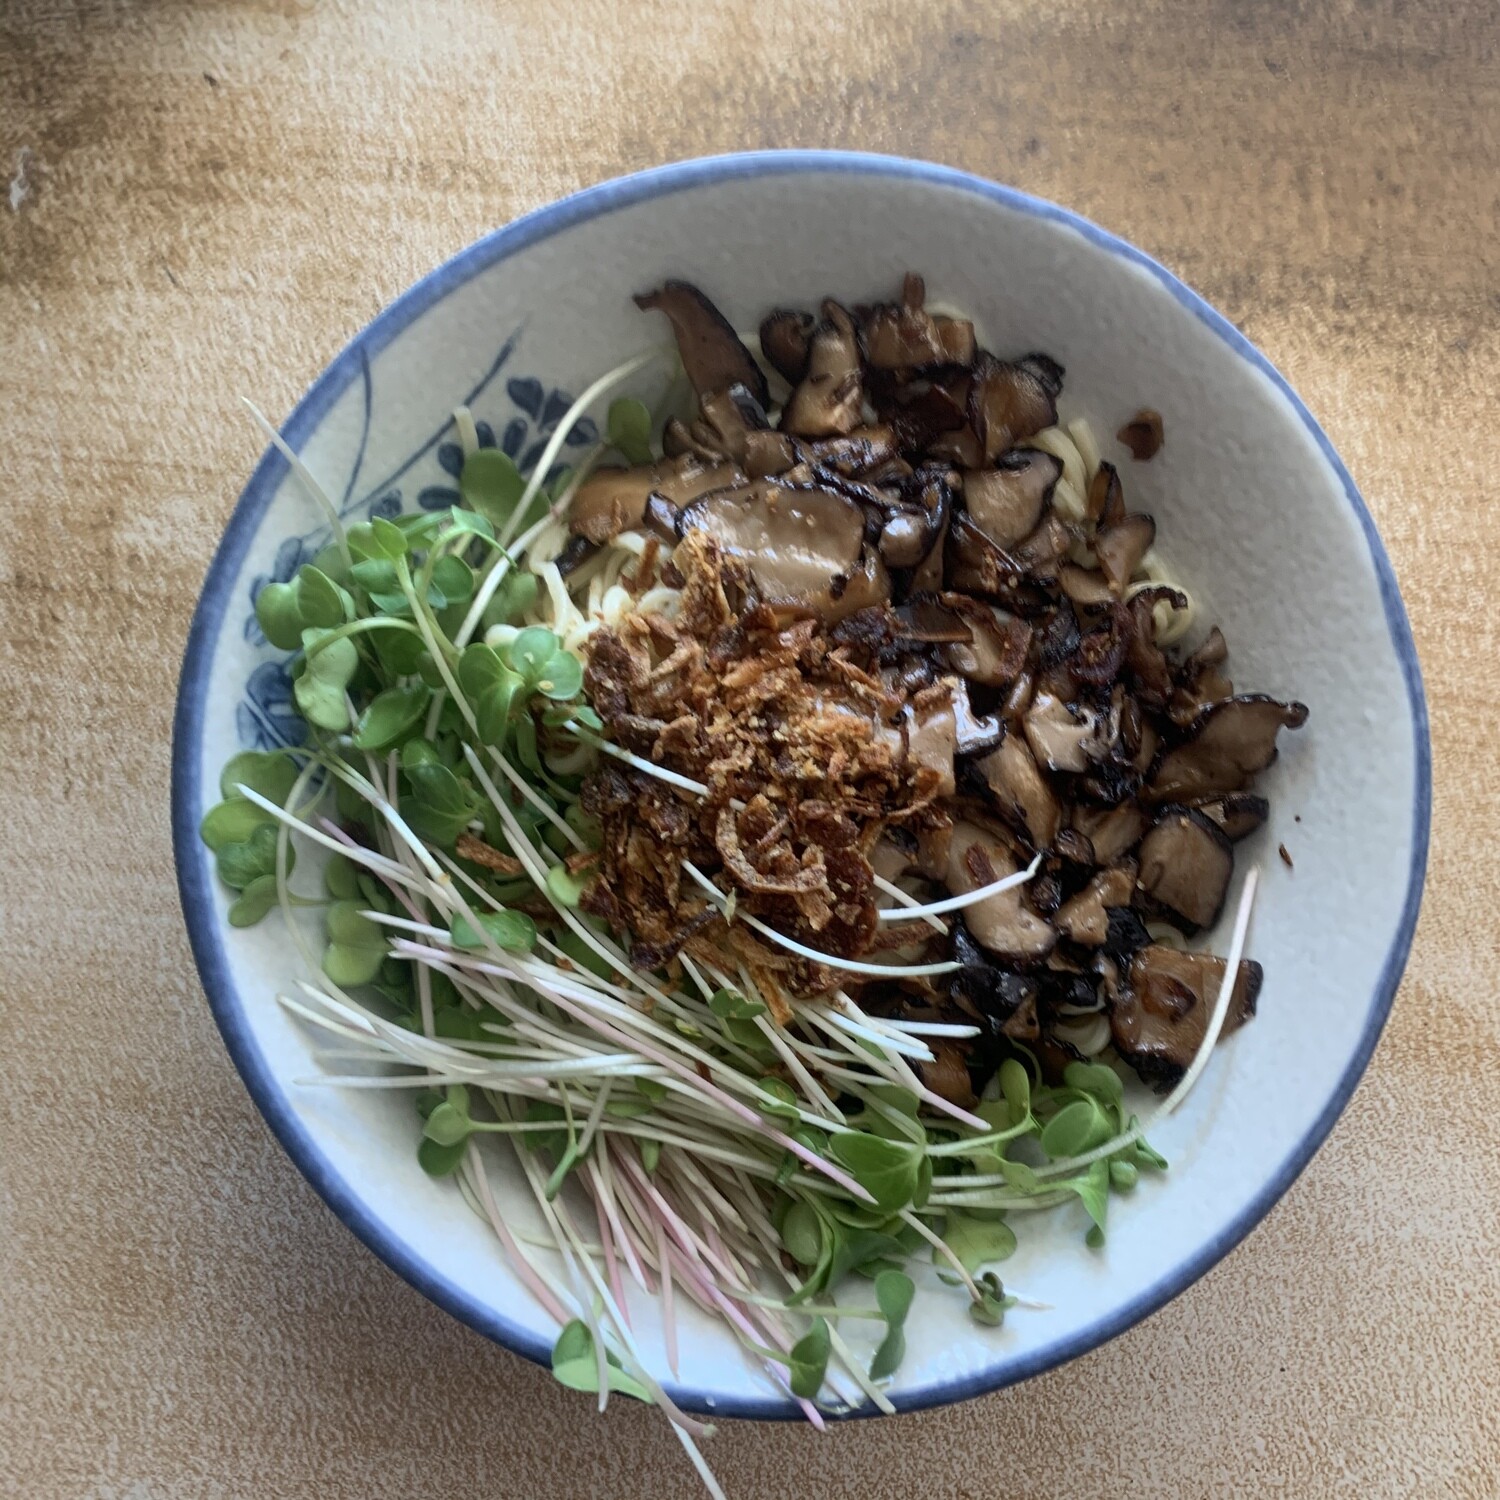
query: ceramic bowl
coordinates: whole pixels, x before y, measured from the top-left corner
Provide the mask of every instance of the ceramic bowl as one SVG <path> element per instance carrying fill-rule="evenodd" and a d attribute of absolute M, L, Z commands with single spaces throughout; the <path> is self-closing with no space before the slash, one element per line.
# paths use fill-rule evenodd
<path fill-rule="evenodd" d="M 488 439 L 528 464 L 583 384 L 664 334 L 629 298 L 671 276 L 698 282 L 742 328 L 776 305 L 888 298 L 908 267 L 923 271 L 932 297 L 968 310 L 999 353 L 1047 350 L 1067 367 L 1063 415 L 1087 414 L 1123 473 L 1130 506 L 1156 515 L 1163 553 L 1227 633 L 1236 684 L 1307 702 L 1312 717 L 1264 779 L 1273 817 L 1241 851 L 1265 871 L 1250 948 L 1266 972 L 1257 1020 L 1222 1046 L 1197 1091 L 1154 1139 L 1172 1168 L 1115 1203 L 1106 1248 L 1086 1249 L 1078 1216 L 1030 1215 L 1003 1280 L 1049 1310 L 1014 1310 L 1000 1331 L 976 1328 L 951 1290 L 923 1281 L 891 1399 L 903 1410 L 952 1401 L 1012 1383 L 1099 1345 L 1174 1297 L 1236 1245 L 1289 1187 L 1338 1117 L 1369 1059 L 1396 990 L 1416 920 L 1428 836 L 1429 742 L 1417 659 L 1389 561 L 1350 475 L 1289 385 L 1231 324 L 1146 255 L 1064 210 L 953 170 L 903 160 L 844 154 L 778 152 L 682 163 L 590 188 L 487 236 L 404 293 L 332 360 L 282 430 L 351 519 L 452 503 L 459 460 L 449 412 L 467 402 Z M 297 1165 L 349 1227 L 402 1276 L 464 1322 L 524 1356 L 545 1360 L 556 1333 L 450 1182 L 429 1180 L 417 1166 L 415 1118 L 406 1097 L 300 1086 L 316 1070 L 309 1037 L 275 1002 L 299 975 L 278 919 L 235 931 L 196 828 L 229 755 L 297 737 L 283 657 L 260 638 L 251 599 L 266 579 L 287 579 L 328 534 L 277 454 L 268 451 L 244 489 L 208 575 L 187 646 L 175 726 L 173 816 L 182 900 L 202 981 L 228 1048 L 257 1104 Z M 796 1411 L 708 1320 L 685 1320 L 679 1375 L 670 1375 L 650 1308 L 635 1317 L 649 1362 L 685 1409 L 776 1418 Z M 1108 437 L 1142 404 L 1164 414 L 1167 444 L 1153 462 L 1136 464 Z M 586 422 L 567 437 L 574 449 L 594 435 Z"/>

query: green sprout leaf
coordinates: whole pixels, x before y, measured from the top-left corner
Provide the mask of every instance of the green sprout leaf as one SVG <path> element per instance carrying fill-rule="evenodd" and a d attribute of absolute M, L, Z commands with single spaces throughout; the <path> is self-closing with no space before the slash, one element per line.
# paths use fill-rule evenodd
<path fill-rule="evenodd" d="M 478 922 L 495 945 L 508 952 L 529 953 L 536 944 L 536 927 L 533 919 L 521 912 L 505 911 L 478 913 Z M 485 939 L 464 916 L 454 916 L 450 929 L 450 940 L 455 947 L 468 950 L 487 947 Z"/>
<path fill-rule="evenodd" d="M 355 727 L 353 742 L 357 748 L 376 752 L 386 750 L 398 743 L 414 729 L 423 717 L 431 698 L 431 691 L 424 686 L 389 688 L 378 694 L 362 711 Z"/>
<path fill-rule="evenodd" d="M 237 787 L 243 784 L 278 805 L 284 807 L 299 773 L 297 765 L 287 753 L 281 751 L 269 752 L 245 751 L 232 757 L 226 764 L 220 776 L 221 795 L 228 800 L 238 796 Z"/>
<path fill-rule="evenodd" d="M 984 1220 L 972 1214 L 949 1210 L 943 1232 L 943 1239 L 969 1273 L 976 1273 L 983 1265 L 1005 1260 L 1014 1253 L 1018 1243 L 1014 1231 L 1002 1219 Z M 946 1258 L 934 1248 L 933 1263 L 942 1279 L 952 1282 L 957 1281 Z"/>
<path fill-rule="evenodd" d="M 485 609 L 482 618 L 485 629 L 518 622 L 536 601 L 540 590 L 540 580 L 534 573 L 512 571 L 508 573 Z"/>
<path fill-rule="evenodd" d="M 871 1379 L 885 1378 L 896 1371 L 905 1353 L 904 1324 L 911 1307 L 915 1290 L 913 1280 L 900 1270 L 885 1270 L 875 1278 L 876 1301 L 887 1324 L 887 1331 L 871 1362 L 869 1373 Z"/>
<path fill-rule="evenodd" d="M 359 893 L 358 879 L 359 869 L 352 861 L 341 855 L 332 855 L 326 863 L 323 871 L 324 887 L 328 895 L 336 900 L 354 901 Z"/>
<path fill-rule="evenodd" d="M 1006 1295 L 1003 1285 L 994 1273 L 990 1272 L 979 1278 L 977 1283 L 980 1290 L 980 1298 L 969 1305 L 969 1315 L 975 1322 L 985 1326 L 996 1327 L 1002 1326 L 1006 1310 L 1015 1304 L 1016 1298 Z"/>
<path fill-rule="evenodd" d="M 387 943 L 381 926 L 361 914 L 359 902 L 341 899 L 333 903 L 325 912 L 325 924 L 329 941 L 322 958 L 323 973 L 338 986 L 346 988 L 372 983 L 378 974 L 387 951 Z"/>
<path fill-rule="evenodd" d="M 790 1383 L 793 1394 L 803 1399 L 811 1400 L 816 1398 L 824 1382 L 831 1346 L 829 1327 L 825 1319 L 820 1316 L 815 1318 L 807 1334 L 797 1341 L 790 1352 Z"/>
<path fill-rule="evenodd" d="M 619 398 L 612 402 L 608 411 L 606 430 L 609 444 L 619 450 L 631 464 L 648 464 L 653 458 L 651 443 L 651 417 L 648 408 L 639 400 L 632 398 Z"/>
<path fill-rule="evenodd" d="M 766 1013 L 766 1006 L 758 1000 L 752 1000 L 735 990 L 722 987 L 710 997 L 708 1002 L 710 1010 L 719 1018 L 749 1020 Z"/>
<path fill-rule="evenodd" d="M 911 1204 L 917 1193 L 923 1149 L 916 1144 L 889 1140 L 863 1132 L 850 1132 L 834 1135 L 830 1141 L 830 1155 L 847 1169 L 874 1199 L 877 1208 L 893 1212 Z"/>
<path fill-rule="evenodd" d="M 230 906 L 227 915 L 230 925 L 242 928 L 254 925 L 264 918 L 278 902 L 278 888 L 274 872 L 253 878 Z"/>
<path fill-rule="evenodd" d="M 483 516 L 496 528 L 503 527 L 526 489 L 526 482 L 512 460 L 501 450 L 494 448 L 482 448 L 466 457 L 460 476 L 459 487 L 464 506 Z"/>
<path fill-rule="evenodd" d="M 1111 1138 L 1113 1131 L 1111 1120 L 1093 1097 L 1084 1097 L 1067 1104 L 1052 1117 L 1043 1128 L 1040 1138 L 1041 1149 L 1054 1159 L 1061 1160 L 1083 1154 Z"/>
<path fill-rule="evenodd" d="M 578 657 L 565 650 L 557 650 L 545 665 L 537 684 L 538 690 L 547 697 L 556 701 L 565 701 L 576 697 L 583 685 L 583 667 Z"/>
<path fill-rule="evenodd" d="M 510 665 L 529 684 L 534 684 L 541 680 L 545 670 L 561 647 L 561 642 L 555 633 L 545 627 L 531 626 L 520 631 L 506 649 Z"/>
<path fill-rule="evenodd" d="M 546 887 L 549 894 L 558 904 L 569 909 L 576 909 L 583 895 L 593 880 L 593 870 L 589 869 L 573 875 L 562 864 L 549 868 L 546 879 Z"/>
<path fill-rule="evenodd" d="M 296 650 L 300 645 L 303 622 L 299 613 L 295 585 L 288 583 L 272 582 L 264 585 L 256 594 L 254 603 L 257 621 L 263 633 L 271 644 L 281 650 Z"/>
<path fill-rule="evenodd" d="M 451 605 L 465 603 L 471 598 L 473 591 L 473 572 L 461 558 L 448 554 L 438 559 L 434 565 L 429 583 L 428 603 L 433 609 L 441 609 Z"/>
<path fill-rule="evenodd" d="M 302 640 L 305 654 L 305 669 L 294 683 L 294 697 L 305 718 L 314 726 L 336 732 L 349 728 L 346 689 L 359 665 L 358 653 L 353 641 L 346 637 L 330 638 L 330 631 L 318 628 L 309 628 L 303 632 Z"/>
<path fill-rule="evenodd" d="M 275 823 L 273 816 L 247 798 L 237 795 L 231 795 L 208 811 L 200 824 L 200 838 L 209 849 L 217 853 L 228 845 L 245 841 L 261 826 Z"/>
<path fill-rule="evenodd" d="M 424 1137 L 419 1144 L 417 1155 L 419 1164 L 428 1175 L 437 1178 L 450 1175 L 457 1171 L 462 1162 L 466 1149 L 466 1138 L 448 1145 L 443 1145 Z"/>
<path fill-rule="evenodd" d="M 332 628 L 344 623 L 346 618 L 343 593 L 325 573 L 310 564 L 305 564 L 298 571 L 295 582 L 295 593 L 297 609 L 304 628 Z"/>
<path fill-rule="evenodd" d="M 570 1389 L 597 1394 L 599 1390 L 599 1366 L 593 1334 L 581 1320 L 573 1320 L 562 1329 L 552 1352 L 552 1372 L 559 1383 Z M 642 1384 L 623 1370 L 617 1357 L 607 1351 L 605 1365 L 608 1390 L 645 1402 L 653 1400 L 650 1393 Z"/>
<path fill-rule="evenodd" d="M 216 868 L 220 879 L 231 888 L 243 891 L 259 878 L 275 874 L 278 827 L 270 822 L 257 826 L 245 841 L 223 845 L 216 851 Z M 288 848 L 288 871 L 294 862 L 294 849 Z"/>

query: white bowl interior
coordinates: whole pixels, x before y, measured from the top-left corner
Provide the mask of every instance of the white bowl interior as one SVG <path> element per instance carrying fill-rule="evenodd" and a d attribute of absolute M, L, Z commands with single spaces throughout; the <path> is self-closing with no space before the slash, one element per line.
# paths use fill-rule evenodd
<path fill-rule="evenodd" d="M 825 293 L 853 302 L 891 296 L 908 267 L 924 272 L 931 297 L 969 309 L 998 353 L 1046 350 L 1067 366 L 1064 416 L 1087 415 L 1123 475 L 1128 505 L 1156 515 L 1162 552 L 1226 631 L 1236 686 L 1304 700 L 1313 712 L 1263 783 L 1274 804 L 1270 825 L 1240 850 L 1265 871 L 1250 949 L 1267 970 L 1257 1020 L 1223 1047 L 1193 1099 L 1154 1139 L 1172 1169 L 1115 1204 L 1106 1248 L 1084 1248 L 1081 1212 L 1014 1217 L 1022 1248 L 1000 1271 L 1007 1285 L 1050 1308 L 1014 1311 L 1000 1332 L 976 1329 L 953 1291 L 924 1284 L 893 1393 L 917 1401 L 997 1384 L 1088 1345 L 1173 1291 L 1225 1251 L 1285 1185 L 1309 1139 L 1321 1138 L 1378 1026 L 1420 849 L 1413 819 L 1422 743 L 1370 542 L 1340 474 L 1286 394 L 1153 271 L 1058 219 L 934 177 L 821 169 L 734 176 L 557 214 L 470 258 L 405 326 L 401 306 L 366 337 L 367 384 L 358 357 L 346 358 L 303 415 L 302 454 L 328 490 L 354 506 L 397 490 L 406 509 L 424 486 L 450 483 L 429 440 L 464 396 L 498 433 L 525 411 L 524 377 L 569 392 L 666 333 L 664 324 L 635 310 L 629 295 L 673 275 L 697 282 L 744 328 L 775 304 L 812 305 Z M 249 932 L 228 929 L 219 890 L 199 943 L 220 955 L 231 981 L 208 980 L 262 1102 L 346 1216 L 464 1315 L 536 1352 L 554 1332 L 451 1184 L 429 1181 L 415 1163 L 416 1120 L 407 1097 L 298 1086 L 311 1073 L 310 1038 L 274 1001 L 300 974 L 276 917 Z M 223 617 L 208 625 L 200 731 L 178 750 L 209 804 L 225 758 L 263 733 L 268 720 L 246 695 L 250 674 L 277 654 L 248 638 L 251 580 L 271 572 L 286 537 L 316 531 L 319 515 L 277 461 L 260 471 L 215 582 Z M 774 1390 L 715 1325 L 687 1316 L 678 1386 L 721 1408 L 774 1400 Z M 1135 465 L 1108 435 L 1142 404 L 1164 413 L 1167 444 L 1153 462 Z M 655 1321 L 643 1305 L 635 1322 L 655 1370 L 667 1375 Z M 208 854 L 189 843 L 185 888 L 213 880 Z M 663 377 L 647 371 L 635 389 L 654 397 Z"/>

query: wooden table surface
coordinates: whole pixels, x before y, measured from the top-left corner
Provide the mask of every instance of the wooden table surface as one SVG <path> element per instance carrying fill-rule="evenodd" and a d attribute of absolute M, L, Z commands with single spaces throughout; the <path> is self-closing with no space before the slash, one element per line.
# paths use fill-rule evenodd
<path fill-rule="evenodd" d="M 667 159 L 749 147 L 824 145 L 904 153 L 963 166 L 1076 208 L 1165 261 L 1245 329 L 1301 391 L 1362 485 L 1401 578 L 1427 675 L 1436 762 L 1434 838 L 1426 903 L 1407 979 L 1370 1072 L 1326 1147 L 1279 1207 L 1228 1260 L 1163 1312 L 1093 1355 L 1019 1388 L 949 1410 L 828 1432 L 730 1424 L 708 1450 L 735 1500 L 989 1500 L 1064 1496 L 1494 1496 L 1500 1493 L 1500 897 L 1500 710 L 1496 389 L 1500 382 L 1500 23 L 1492 0 L 999 1 L 648 0 L 555 5 L 407 0 L 8 0 L 0 12 L 0 434 L 0 1210 L 0 1493 L 36 1500 L 185 1500 L 189 1497 L 694 1497 L 697 1487 L 658 1413 L 620 1402 L 607 1415 L 437 1311 L 366 1252 L 302 1182 L 255 1113 L 212 1026 L 183 935 L 168 836 L 168 740 L 177 666 L 200 578 L 261 441 L 236 408 L 242 391 L 282 415 L 345 339 L 409 282 L 494 225 L 579 186 Z"/>

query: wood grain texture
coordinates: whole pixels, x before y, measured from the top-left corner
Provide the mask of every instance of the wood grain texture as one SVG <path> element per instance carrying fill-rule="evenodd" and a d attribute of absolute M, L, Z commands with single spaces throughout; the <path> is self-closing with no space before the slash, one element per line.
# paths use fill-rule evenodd
<path fill-rule="evenodd" d="M 187 950 L 170 867 L 167 750 L 176 670 L 197 585 L 259 441 L 234 408 L 242 391 L 283 413 L 343 340 L 408 282 L 492 226 L 575 187 L 665 159 L 752 146 L 835 145 L 931 156 L 1066 203 L 1144 247 L 1190 280 L 1252 336 L 1302 392 L 1363 486 L 1401 576 L 1428 678 L 1438 779 L 1429 893 L 1408 979 L 1367 1079 L 1324 1151 L 1260 1230 L 1174 1305 L 1094 1355 L 1023 1387 L 955 1409 L 829 1432 L 730 1425 L 709 1450 L 736 1500 L 1035 1500 L 1055 1496 L 1500 1496 L 1500 1028 L 1497 1024 L 1500 681 L 1495 393 L 1500 380 L 1500 26 L 1489 0 L 1080 3 L 784 0 L 433 4 L 431 0 L 11 0 L 0 8 L 0 149 L 14 207 L 0 194 L 0 793 L 6 828 L 0 903 L 0 1493 L 40 1500 L 180 1500 L 225 1496 L 384 1500 L 424 1493 L 558 1500 L 698 1493 L 658 1414 L 620 1404 L 606 1416 L 438 1312 L 368 1255 L 302 1183 L 256 1116 L 215 1035 Z"/>

